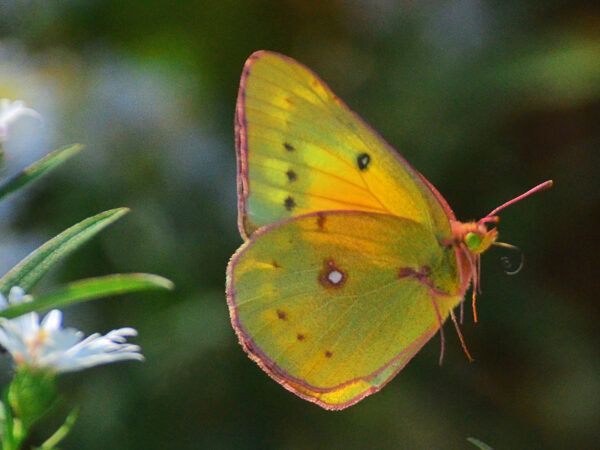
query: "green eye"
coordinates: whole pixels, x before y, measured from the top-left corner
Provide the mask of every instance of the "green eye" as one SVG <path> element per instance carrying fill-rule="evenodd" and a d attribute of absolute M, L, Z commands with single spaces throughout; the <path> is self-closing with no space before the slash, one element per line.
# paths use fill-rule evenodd
<path fill-rule="evenodd" d="M 471 232 L 469 232 L 465 237 L 464 241 L 468 248 L 473 251 L 479 248 L 482 242 L 481 238 L 478 234 Z"/>

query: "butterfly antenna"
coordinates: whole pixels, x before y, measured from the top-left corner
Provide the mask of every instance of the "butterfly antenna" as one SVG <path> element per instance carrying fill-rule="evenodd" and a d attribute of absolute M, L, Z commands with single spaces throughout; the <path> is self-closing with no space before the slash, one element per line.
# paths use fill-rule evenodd
<path fill-rule="evenodd" d="M 437 304 L 435 300 L 435 295 L 433 291 L 430 291 L 431 298 L 435 311 L 438 321 L 440 331 L 441 341 L 441 348 L 439 362 L 440 367 L 443 361 L 444 352 L 445 346 L 445 340 L 443 328 L 443 323 L 439 309 Z"/>
<path fill-rule="evenodd" d="M 494 222 L 498 221 L 496 214 L 503 209 L 537 192 L 550 188 L 553 184 L 553 180 L 549 180 L 540 184 L 526 192 L 518 196 L 496 208 L 483 218 L 478 223 Z"/>
<path fill-rule="evenodd" d="M 473 362 L 474 360 L 471 355 L 466 345 L 458 323 L 454 314 L 453 310 L 450 310 L 450 315 L 455 327 L 464 352 L 468 358 L 469 362 Z"/>
<path fill-rule="evenodd" d="M 478 280 L 477 287 L 477 292 L 478 294 L 482 294 L 481 283 L 481 254 L 477 255 L 477 276 L 478 274 L 477 282 Z"/>
<path fill-rule="evenodd" d="M 553 184 L 553 180 L 549 180 L 538 185 L 524 193 L 501 205 L 493 210 L 487 215 L 478 221 L 478 224 L 484 224 L 492 222 L 496 224 L 499 220 L 497 213 L 507 207 L 537 192 L 550 188 Z M 474 318 L 474 322 L 477 322 L 476 301 L 476 297 L 478 293 L 481 293 L 480 282 L 480 262 L 479 255 L 477 255 L 476 268 L 473 269 L 473 280 L 472 303 Z M 522 264 L 516 270 L 510 271 L 510 268 L 506 269 L 506 273 L 513 274 L 521 270 Z M 509 247 L 509 244 L 505 244 L 500 246 Z"/>
<path fill-rule="evenodd" d="M 521 271 L 524 265 L 524 253 L 519 247 L 509 244 L 501 242 L 494 242 L 492 245 L 510 249 L 519 252 L 520 256 L 520 261 L 518 266 L 516 269 L 512 269 L 512 265 L 511 260 L 508 256 L 504 256 L 500 258 L 501 261 L 504 267 L 504 272 L 508 275 L 514 275 Z"/>

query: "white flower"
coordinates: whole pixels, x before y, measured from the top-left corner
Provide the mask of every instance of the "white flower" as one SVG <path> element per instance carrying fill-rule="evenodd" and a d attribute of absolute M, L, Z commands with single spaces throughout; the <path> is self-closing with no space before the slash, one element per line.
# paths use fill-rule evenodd
<path fill-rule="evenodd" d="M 0 143 L 6 140 L 8 136 L 8 130 L 11 124 L 23 117 L 31 117 L 43 122 L 42 116 L 36 111 L 30 108 L 26 107 L 24 101 L 17 100 L 12 102 L 8 99 L 4 98 L 0 100 Z"/>
<path fill-rule="evenodd" d="M 51 311 L 40 321 L 39 315 L 35 312 L 28 313 L 13 319 L 0 318 L 0 345 L 8 351 L 17 365 L 25 364 L 39 368 L 46 368 L 60 372 L 75 371 L 101 364 L 124 360 L 144 360 L 138 345 L 127 343 L 127 338 L 138 335 L 134 328 L 123 328 L 111 331 L 105 335 L 94 333 L 83 340 L 83 333 L 73 328 L 62 328 L 62 312 L 56 309 Z M 16 304 L 33 299 L 18 287 L 12 287 L 7 300 L 0 293 L 0 310 L 4 309 L 10 304 Z"/>
<path fill-rule="evenodd" d="M 9 306 L 31 301 L 33 299 L 31 295 L 26 295 L 25 291 L 20 287 L 14 286 L 9 290 L 8 301 L 0 292 L 0 311 L 4 310 Z"/>

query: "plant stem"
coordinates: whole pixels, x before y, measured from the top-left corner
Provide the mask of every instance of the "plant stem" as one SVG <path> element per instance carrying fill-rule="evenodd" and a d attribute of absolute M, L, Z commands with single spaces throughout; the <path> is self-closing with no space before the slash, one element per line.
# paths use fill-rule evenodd
<path fill-rule="evenodd" d="M 73 426 L 77 418 L 79 410 L 78 408 L 74 408 L 69 414 L 65 420 L 62 426 L 39 447 L 39 450 L 50 450 L 56 447 L 56 446 L 61 440 L 65 438 Z"/>

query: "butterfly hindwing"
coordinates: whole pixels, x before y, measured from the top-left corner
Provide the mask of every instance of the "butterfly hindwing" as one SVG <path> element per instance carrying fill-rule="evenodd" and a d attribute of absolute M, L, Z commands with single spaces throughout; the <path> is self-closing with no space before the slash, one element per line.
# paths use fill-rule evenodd
<path fill-rule="evenodd" d="M 448 311 L 460 301 L 456 260 L 452 252 L 439 244 L 436 237 L 424 225 L 412 220 L 378 213 L 341 211 L 313 213 L 268 226 L 255 233 L 233 257 L 228 268 L 228 299 L 233 324 L 244 348 L 272 377 L 297 394 L 329 408 L 342 408 L 379 389 L 404 365 L 439 328 L 431 295 L 432 290 L 437 291 L 436 300 L 443 319 L 448 316 Z"/>
<path fill-rule="evenodd" d="M 448 218 L 451 211 L 445 202 L 420 175 L 378 135 L 354 113 L 309 69 L 290 58 L 273 53 L 261 51 L 251 56 L 245 64 L 236 109 L 236 137 L 238 156 L 238 187 L 240 232 L 247 238 L 258 228 L 281 220 L 316 211 L 339 210 L 369 211 L 390 214 L 408 218 L 420 223 L 439 237 L 451 235 Z"/>

